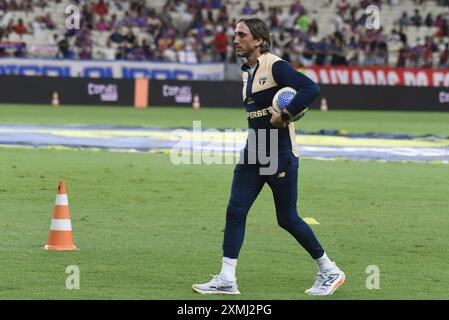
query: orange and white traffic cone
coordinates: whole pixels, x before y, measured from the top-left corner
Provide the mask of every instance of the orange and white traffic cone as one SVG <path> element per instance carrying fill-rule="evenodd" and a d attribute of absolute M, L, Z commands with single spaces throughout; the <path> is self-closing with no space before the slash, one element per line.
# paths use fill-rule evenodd
<path fill-rule="evenodd" d="M 195 94 L 193 100 L 192 107 L 197 110 L 200 109 L 200 99 L 198 94 Z"/>
<path fill-rule="evenodd" d="M 54 91 L 52 97 L 52 102 L 51 100 L 52 105 L 56 107 L 59 106 L 60 102 L 59 101 L 59 95 L 57 91 Z"/>
<path fill-rule="evenodd" d="M 73 240 L 71 222 L 66 187 L 64 181 L 60 181 L 56 198 L 49 234 L 48 243 L 45 247 L 46 250 L 78 250 L 78 248 L 74 245 Z"/>
<path fill-rule="evenodd" d="M 327 100 L 324 96 L 321 100 L 320 110 L 323 112 L 327 112 L 328 111 L 328 107 Z"/>

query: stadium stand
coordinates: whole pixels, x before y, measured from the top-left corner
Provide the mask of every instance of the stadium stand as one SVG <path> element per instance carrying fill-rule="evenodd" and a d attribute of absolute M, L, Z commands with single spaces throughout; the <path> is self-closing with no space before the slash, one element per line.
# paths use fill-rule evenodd
<path fill-rule="evenodd" d="M 0 0 L 0 56 L 116 60 L 114 59 L 163 61 L 192 63 L 218 61 L 235 62 L 232 45 L 233 31 L 236 23 L 241 16 L 256 15 L 264 19 L 269 25 L 274 39 L 273 52 L 299 66 L 322 65 L 379 66 L 447 68 L 449 59 L 449 0 L 431 1 L 390 0 L 386 1 L 354 0 L 196 0 L 99 0 L 95 1 L 41 0 Z M 364 10 L 370 3 L 380 8 L 380 30 L 370 30 L 366 28 L 367 15 Z M 66 23 L 73 11 L 67 10 L 70 5 L 76 5 L 80 13 L 80 28 L 68 30 Z"/>

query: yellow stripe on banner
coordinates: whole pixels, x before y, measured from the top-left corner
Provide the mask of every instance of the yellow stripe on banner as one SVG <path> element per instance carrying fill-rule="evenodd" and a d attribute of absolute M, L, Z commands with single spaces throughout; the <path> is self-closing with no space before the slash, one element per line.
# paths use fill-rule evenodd
<path fill-rule="evenodd" d="M 432 141 L 412 140 L 390 139 L 380 139 L 358 138 L 331 136 L 302 135 L 301 135 L 297 136 L 297 141 L 300 145 L 321 146 L 336 146 L 359 147 L 444 147 L 449 146 L 449 141 Z"/>
<path fill-rule="evenodd" d="M 172 140 L 173 141 L 183 139 L 199 141 L 212 142 L 244 143 L 247 138 L 247 132 L 241 129 L 235 130 L 230 130 L 225 132 L 216 130 L 208 129 L 204 131 L 197 132 L 193 132 L 189 129 L 157 130 L 127 130 L 119 129 L 115 130 L 87 129 L 83 130 L 67 128 L 67 129 L 50 128 L 46 129 L 32 129 L 26 128 L 22 129 L 0 128 L 0 133 L 27 133 L 50 134 L 63 137 L 94 138 L 107 139 L 117 137 L 146 137 L 154 139 Z M 337 136 L 312 135 L 296 134 L 296 144 L 303 146 L 368 147 L 427 147 L 431 148 L 440 147 L 449 147 L 449 139 L 427 139 L 423 138 L 409 139 L 356 138 Z M 295 133 L 290 126 L 290 138 L 294 139 Z M 295 139 L 291 142 L 294 146 Z"/>

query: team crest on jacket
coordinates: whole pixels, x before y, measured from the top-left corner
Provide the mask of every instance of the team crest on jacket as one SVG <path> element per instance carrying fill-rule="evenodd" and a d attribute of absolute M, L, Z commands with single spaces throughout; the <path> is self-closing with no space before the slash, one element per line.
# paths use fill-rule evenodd
<path fill-rule="evenodd" d="M 259 77 L 259 84 L 262 86 L 266 83 L 267 79 L 267 77 L 266 76 L 263 76 Z"/>

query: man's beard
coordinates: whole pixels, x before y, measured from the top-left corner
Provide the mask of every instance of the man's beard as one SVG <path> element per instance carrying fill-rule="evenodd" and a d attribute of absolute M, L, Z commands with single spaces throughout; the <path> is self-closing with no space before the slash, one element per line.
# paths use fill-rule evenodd
<path fill-rule="evenodd" d="M 236 50 L 236 55 L 241 58 L 247 58 L 251 56 L 254 51 L 255 50 L 247 49 L 249 50 L 242 52 L 241 50 L 238 54 Z"/>

